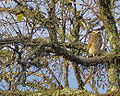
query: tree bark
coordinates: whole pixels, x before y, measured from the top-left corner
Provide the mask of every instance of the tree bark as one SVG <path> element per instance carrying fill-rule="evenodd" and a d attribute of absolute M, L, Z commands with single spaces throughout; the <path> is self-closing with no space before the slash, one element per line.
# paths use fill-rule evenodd
<path fill-rule="evenodd" d="M 84 90 L 84 84 L 80 75 L 80 70 L 79 72 L 80 69 L 76 63 L 71 64 L 73 65 L 73 68 L 75 75 L 78 85 L 78 89 L 83 90 Z"/>
<path fill-rule="evenodd" d="M 51 5 L 49 5 L 50 7 L 49 15 L 50 19 L 49 17 L 49 22 L 48 26 L 47 26 L 49 31 L 49 35 L 51 42 L 56 43 L 57 41 L 57 34 L 55 20 L 55 0 L 51 0 Z"/>
<path fill-rule="evenodd" d="M 68 64 L 66 65 L 64 65 L 65 71 L 65 87 L 69 87 L 68 76 Z"/>
<path fill-rule="evenodd" d="M 107 34 L 108 34 L 108 38 L 110 43 L 110 47 L 111 53 L 116 53 L 120 52 L 119 38 L 117 28 L 115 24 L 115 22 L 114 18 L 112 14 L 111 7 L 111 0 L 98 0 L 98 5 L 100 9 L 101 15 L 102 18 L 104 22 L 103 21 Z M 119 72 L 118 74 L 119 70 L 119 66 L 118 66 L 120 63 L 120 57 L 116 57 L 116 58 L 109 60 L 109 66 L 108 73 L 108 77 L 110 85 L 110 87 L 109 92 L 118 91 L 120 89 L 119 78 Z"/>

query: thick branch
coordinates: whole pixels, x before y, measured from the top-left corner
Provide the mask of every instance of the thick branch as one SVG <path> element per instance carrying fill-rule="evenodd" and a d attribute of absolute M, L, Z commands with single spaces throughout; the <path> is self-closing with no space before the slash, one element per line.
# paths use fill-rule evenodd
<path fill-rule="evenodd" d="M 102 63 L 106 62 L 110 59 L 114 58 L 114 57 L 118 55 L 116 54 L 110 54 L 106 56 L 103 56 L 91 58 L 79 57 L 75 55 L 69 51 L 64 48 L 62 47 L 64 46 L 56 45 L 55 45 L 51 43 L 46 43 L 48 44 L 44 44 L 42 45 L 37 47 L 37 48 L 30 57 L 34 54 L 36 54 L 34 58 L 33 56 L 33 60 L 36 56 L 41 56 L 41 53 L 43 57 L 43 55 L 47 55 L 42 53 L 45 53 L 45 51 L 48 55 L 50 53 L 54 53 L 59 56 L 63 56 L 66 60 L 68 60 L 72 62 L 75 62 L 77 64 L 81 64 L 85 66 L 93 66 L 93 65 Z"/>
<path fill-rule="evenodd" d="M 111 51 L 112 52 L 117 52 L 115 53 L 120 52 L 119 38 L 117 28 L 115 23 L 114 16 L 112 16 L 111 5 L 111 0 L 98 0 L 98 5 L 100 9 L 100 11 L 102 18 L 103 19 L 105 23 L 104 24 L 106 31 L 108 34 L 108 38 L 110 42 L 110 44 L 111 46 L 110 45 Z"/>
<path fill-rule="evenodd" d="M 84 84 L 80 75 L 80 68 L 78 66 L 78 64 L 77 66 L 74 62 L 72 65 L 73 65 L 73 68 L 75 75 L 78 85 L 78 89 L 82 90 L 81 89 L 83 90 L 84 88 Z"/>
<path fill-rule="evenodd" d="M 70 62 L 75 62 L 77 64 L 81 64 L 87 66 L 89 66 L 97 64 L 103 63 L 109 60 L 110 59 L 115 57 L 116 56 L 118 55 L 116 54 L 109 54 L 105 56 L 96 57 L 92 58 L 79 57 L 75 55 L 68 50 L 66 49 L 62 46 L 58 44 L 49 43 L 45 43 L 44 41 L 44 43 L 40 43 L 35 40 L 33 40 L 34 42 L 27 42 L 28 40 L 26 39 L 30 39 L 28 37 L 24 37 L 20 38 L 14 37 L 16 38 L 8 38 L 1 40 L 0 39 L 0 43 L 1 45 L 8 44 L 16 43 L 20 43 L 26 46 L 32 46 L 30 47 L 39 46 L 34 50 L 35 51 L 31 53 L 30 58 L 31 58 L 33 54 L 37 54 L 33 56 L 36 56 L 32 58 L 35 58 L 37 56 L 45 56 L 44 52 L 45 53 L 48 55 L 50 53 L 54 53 L 59 56 L 62 56 L 66 59 L 72 61 Z M 82 45 L 80 43 L 79 47 L 81 46 L 82 49 L 82 46 L 84 50 L 87 48 L 83 46 L 83 43 Z M 38 43 L 34 44 L 35 41 Z M 67 46 L 70 47 L 71 47 L 71 46 L 72 45 L 68 46 L 70 45 Z M 72 46 L 73 47 L 74 47 L 76 46 Z"/>

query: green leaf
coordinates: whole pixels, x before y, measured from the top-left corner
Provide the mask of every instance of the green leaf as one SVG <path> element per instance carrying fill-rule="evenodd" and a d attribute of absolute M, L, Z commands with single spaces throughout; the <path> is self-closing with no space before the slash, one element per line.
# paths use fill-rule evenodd
<path fill-rule="evenodd" d="M 23 15 L 22 13 L 18 11 L 17 16 L 16 14 L 17 18 L 17 21 L 21 21 L 24 20 Z"/>

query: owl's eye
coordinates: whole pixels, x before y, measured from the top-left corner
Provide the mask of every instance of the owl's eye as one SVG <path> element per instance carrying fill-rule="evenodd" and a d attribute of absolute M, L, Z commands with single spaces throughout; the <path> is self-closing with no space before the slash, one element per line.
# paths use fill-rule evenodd
<path fill-rule="evenodd" d="M 101 32 L 99 30 L 95 30 L 94 29 L 93 33 L 97 34 Z"/>
<path fill-rule="evenodd" d="M 96 31 L 98 30 L 94 31 L 92 32 L 94 33 L 100 33 L 100 31 Z"/>

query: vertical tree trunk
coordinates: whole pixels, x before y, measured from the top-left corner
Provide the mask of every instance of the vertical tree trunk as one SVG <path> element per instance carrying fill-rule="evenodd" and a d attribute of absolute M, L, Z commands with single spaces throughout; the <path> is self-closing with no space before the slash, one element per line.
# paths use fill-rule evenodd
<path fill-rule="evenodd" d="M 55 17 L 56 19 L 55 14 L 55 0 L 51 0 L 51 2 L 49 6 L 50 6 L 49 16 L 50 18 L 49 19 L 49 23 L 48 27 L 49 31 L 49 36 L 52 43 L 56 43 L 57 41 L 57 34 L 56 30 Z"/>
<path fill-rule="evenodd" d="M 80 71 L 78 70 L 80 70 L 77 64 L 75 63 L 71 64 L 73 65 L 73 68 L 75 75 L 78 85 L 78 89 L 83 90 L 84 88 L 84 84 L 80 75 Z"/>
<path fill-rule="evenodd" d="M 118 65 L 115 61 L 114 59 L 114 63 L 110 63 L 110 66 L 108 70 L 108 77 L 110 85 L 109 93 L 110 92 L 117 91 L 120 89 L 119 80 L 118 66 Z"/>
<path fill-rule="evenodd" d="M 65 71 L 65 87 L 69 87 L 68 76 L 68 64 L 66 65 L 64 65 Z"/>
<path fill-rule="evenodd" d="M 100 9 L 101 14 L 101 18 L 103 21 L 106 31 L 108 35 L 108 38 L 110 43 L 110 47 L 111 53 L 116 53 L 120 52 L 119 37 L 118 38 L 117 26 L 116 28 L 114 17 L 112 16 L 111 5 L 111 0 L 98 0 L 98 3 L 97 3 Z M 109 60 L 109 63 L 108 76 L 110 87 L 109 92 L 110 90 L 110 92 L 119 90 L 120 87 L 119 82 L 119 72 L 118 74 L 119 69 L 118 65 L 120 64 L 120 58 L 114 58 L 114 60 Z"/>

